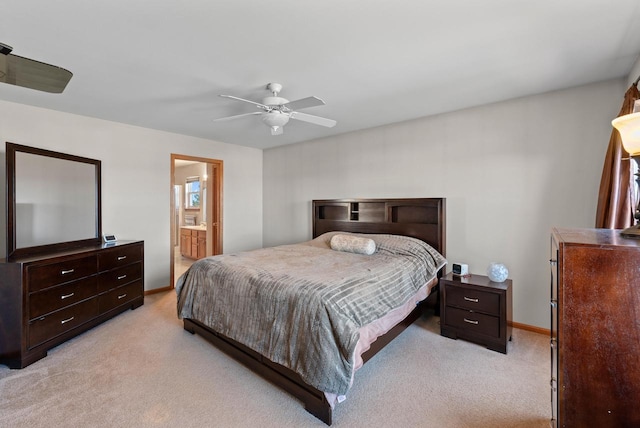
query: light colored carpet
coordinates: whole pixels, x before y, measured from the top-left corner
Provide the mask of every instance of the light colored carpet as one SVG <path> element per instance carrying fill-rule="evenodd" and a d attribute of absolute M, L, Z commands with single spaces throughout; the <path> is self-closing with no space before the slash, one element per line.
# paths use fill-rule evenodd
<path fill-rule="evenodd" d="M 47 357 L 22 370 L 12 370 L 0 365 L 0 427 L 29 428 L 61 426 L 72 427 L 321 427 L 325 425 L 306 412 L 300 402 L 225 355 L 203 339 L 185 332 L 175 313 L 175 294 L 171 292 L 146 296 L 144 306 L 125 313 L 51 350 Z M 334 412 L 334 427 L 548 427 L 550 415 L 549 364 L 549 340 L 546 336 L 516 329 L 506 356 L 472 343 L 439 336 L 439 317 L 425 316 L 411 326 L 358 372 L 349 396 Z"/>

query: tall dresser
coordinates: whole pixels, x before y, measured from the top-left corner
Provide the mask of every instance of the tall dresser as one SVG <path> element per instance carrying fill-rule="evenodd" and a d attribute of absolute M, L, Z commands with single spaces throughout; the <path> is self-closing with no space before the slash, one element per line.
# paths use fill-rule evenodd
<path fill-rule="evenodd" d="M 140 241 L 121 241 L 111 244 L 90 245 L 70 250 L 0 262 L 0 363 L 13 368 L 22 368 L 46 356 L 49 349 L 130 308 L 134 309 L 144 303 L 144 243 Z"/>
<path fill-rule="evenodd" d="M 640 427 L 640 240 L 622 238 L 619 231 L 604 229 L 553 229 L 551 236 L 551 376 L 552 425 L 562 427 Z"/>

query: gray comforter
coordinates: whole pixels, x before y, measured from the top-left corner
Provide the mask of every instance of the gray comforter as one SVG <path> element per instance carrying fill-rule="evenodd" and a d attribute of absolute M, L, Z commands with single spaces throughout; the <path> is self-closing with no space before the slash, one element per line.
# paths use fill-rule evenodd
<path fill-rule="evenodd" d="M 197 261 L 178 279 L 178 316 L 199 321 L 216 331 L 245 345 L 271 360 L 297 372 L 305 382 L 322 391 L 344 395 L 350 387 L 354 363 L 354 350 L 359 337 L 357 330 L 406 302 L 446 264 L 445 259 L 431 247 L 418 239 L 389 235 L 358 235 L 375 239 L 377 251 L 371 256 L 331 250 L 329 243 L 333 231 L 308 242 L 211 257 Z"/>

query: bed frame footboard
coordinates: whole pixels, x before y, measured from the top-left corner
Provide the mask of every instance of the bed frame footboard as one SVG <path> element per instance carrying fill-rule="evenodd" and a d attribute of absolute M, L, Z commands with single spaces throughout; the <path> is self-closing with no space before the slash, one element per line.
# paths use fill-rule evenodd
<path fill-rule="evenodd" d="M 184 318 L 184 329 L 190 333 L 199 335 L 267 380 L 280 387 L 304 403 L 305 409 L 310 413 L 328 425 L 332 425 L 332 409 L 323 392 L 305 383 L 300 376 L 291 370 L 266 358 L 242 344 L 216 332 L 196 320 Z M 369 360 L 417 319 L 423 312 L 424 302 L 417 306 L 406 318 L 386 333 L 378 338 L 362 356 L 364 362 Z"/>
<path fill-rule="evenodd" d="M 328 425 L 332 425 L 332 409 L 323 392 L 307 384 L 294 372 L 283 366 L 271 361 L 247 347 L 223 335 L 217 333 L 195 320 L 189 319 L 184 319 L 184 329 L 193 334 L 197 334 L 204 338 L 229 355 L 269 381 L 282 388 L 303 402 L 306 410 L 313 415 Z"/>

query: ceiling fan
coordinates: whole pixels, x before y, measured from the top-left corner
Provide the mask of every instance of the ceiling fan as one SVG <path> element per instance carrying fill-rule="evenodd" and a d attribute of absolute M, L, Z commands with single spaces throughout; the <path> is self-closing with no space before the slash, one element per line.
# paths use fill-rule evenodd
<path fill-rule="evenodd" d="M 294 119 L 326 127 L 333 127 L 338 123 L 334 120 L 299 112 L 296 110 L 316 106 L 325 105 L 324 101 L 314 96 L 308 97 L 293 101 L 277 96 L 282 89 L 282 85 L 278 83 L 270 83 L 265 87 L 273 95 L 263 98 L 261 103 L 229 95 L 219 95 L 222 97 L 252 104 L 257 107 L 260 111 L 251 112 L 232 116 L 215 119 L 214 121 L 226 121 L 246 116 L 257 115 L 261 115 L 261 121 L 271 128 L 271 135 L 279 135 L 283 134 L 283 127 L 290 119 Z"/>
<path fill-rule="evenodd" d="M 0 82 L 6 83 L 52 93 L 62 93 L 72 76 L 71 72 L 63 68 L 15 55 L 11 53 L 13 48 L 0 42 Z"/>

